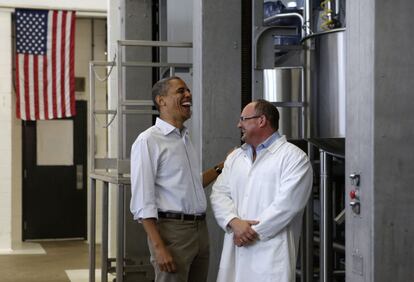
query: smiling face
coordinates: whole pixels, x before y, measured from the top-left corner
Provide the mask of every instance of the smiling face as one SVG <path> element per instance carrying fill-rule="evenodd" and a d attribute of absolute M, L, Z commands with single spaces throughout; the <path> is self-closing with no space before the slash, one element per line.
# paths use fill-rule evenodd
<path fill-rule="evenodd" d="M 160 115 L 162 119 L 170 123 L 178 128 L 182 128 L 184 122 L 191 117 L 192 95 L 185 82 L 180 79 L 173 79 L 168 82 L 168 87 L 167 92 L 163 95 L 157 96 L 157 102 L 160 108 Z"/>
<path fill-rule="evenodd" d="M 255 103 L 253 102 L 254 103 L 249 103 L 243 110 L 241 114 L 241 117 L 246 118 L 244 121 L 240 120 L 237 126 L 240 128 L 242 135 L 241 140 L 246 143 L 255 146 L 257 145 L 258 133 L 260 131 L 261 117 L 260 115 L 257 115 L 255 108 Z"/>

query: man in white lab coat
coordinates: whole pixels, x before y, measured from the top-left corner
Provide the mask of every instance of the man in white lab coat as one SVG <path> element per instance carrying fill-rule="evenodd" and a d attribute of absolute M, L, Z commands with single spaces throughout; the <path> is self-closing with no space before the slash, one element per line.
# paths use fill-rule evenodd
<path fill-rule="evenodd" d="M 246 143 L 230 154 L 225 161 L 224 169 L 214 185 L 211 196 L 211 204 L 218 223 L 225 231 L 225 236 L 217 281 L 230 282 L 272 281 L 283 282 L 290 282 L 295 281 L 295 269 L 303 210 L 310 196 L 312 185 L 312 167 L 306 154 L 296 146 L 286 141 L 286 136 L 279 136 L 278 129 L 279 112 L 272 104 L 264 100 L 258 100 L 249 104 L 243 109 L 238 126 L 242 132 L 242 140 Z"/>

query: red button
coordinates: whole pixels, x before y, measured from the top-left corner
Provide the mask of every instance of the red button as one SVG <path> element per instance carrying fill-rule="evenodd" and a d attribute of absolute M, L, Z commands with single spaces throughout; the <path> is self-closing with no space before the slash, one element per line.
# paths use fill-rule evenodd
<path fill-rule="evenodd" d="M 351 190 L 349 194 L 351 199 L 355 199 L 356 197 L 356 191 L 355 190 Z"/>

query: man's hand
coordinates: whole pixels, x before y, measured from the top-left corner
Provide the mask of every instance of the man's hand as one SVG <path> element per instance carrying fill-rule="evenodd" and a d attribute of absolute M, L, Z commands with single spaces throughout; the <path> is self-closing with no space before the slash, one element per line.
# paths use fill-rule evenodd
<path fill-rule="evenodd" d="M 173 258 L 170 252 L 165 245 L 161 237 L 156 224 L 156 220 L 153 218 L 147 218 L 142 220 L 143 227 L 150 239 L 150 242 L 155 252 L 155 258 L 158 265 L 160 271 L 167 272 L 176 272 L 176 266 L 174 262 Z"/>
<path fill-rule="evenodd" d="M 160 270 L 164 272 L 176 272 L 176 266 L 173 260 L 173 258 L 171 254 L 168 249 L 164 246 L 160 246 L 155 248 L 156 256 L 156 261 Z"/>
<path fill-rule="evenodd" d="M 240 246 L 238 247 L 249 245 L 253 243 L 258 237 L 258 234 L 250 227 L 259 223 L 258 221 L 254 220 L 244 220 L 237 218 L 233 218 L 229 223 L 229 225 L 233 231 L 234 235 L 233 240 L 235 245 Z"/>

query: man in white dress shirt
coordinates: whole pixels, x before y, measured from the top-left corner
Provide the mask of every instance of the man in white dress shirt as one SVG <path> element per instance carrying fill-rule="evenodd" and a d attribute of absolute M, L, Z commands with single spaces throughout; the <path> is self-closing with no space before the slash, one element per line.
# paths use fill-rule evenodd
<path fill-rule="evenodd" d="M 303 210 L 310 196 L 312 184 L 312 168 L 307 156 L 304 152 L 294 145 L 287 142 L 285 136 L 279 136 L 278 129 L 279 112 L 272 104 L 264 100 L 258 100 L 249 104 L 243 109 L 238 126 L 242 132 L 242 139 L 245 143 L 242 147 L 232 152 L 226 159 L 222 173 L 213 186 L 211 197 L 211 204 L 218 223 L 225 231 L 225 235 L 217 282 L 246 282 L 257 281 L 264 282 L 268 281 L 289 282 L 295 281 L 295 266 L 297 255 Z"/>
<path fill-rule="evenodd" d="M 205 215 L 207 203 L 203 188 L 216 178 L 223 167 L 222 163 L 207 171 L 201 176 L 201 171 L 196 153 L 189 138 L 188 129 L 184 126 L 184 122 L 191 117 L 192 95 L 186 84 L 178 77 L 170 77 L 158 81 L 154 86 L 152 92 L 154 102 L 161 115 L 156 119 L 156 124 L 140 134 L 132 146 L 131 155 L 131 182 L 132 196 L 130 204 L 130 209 L 135 220 L 141 222 L 148 236 L 148 242 L 157 282 L 162 281 L 197 281 L 204 282 L 207 278 L 209 255 L 209 243 Z"/>

